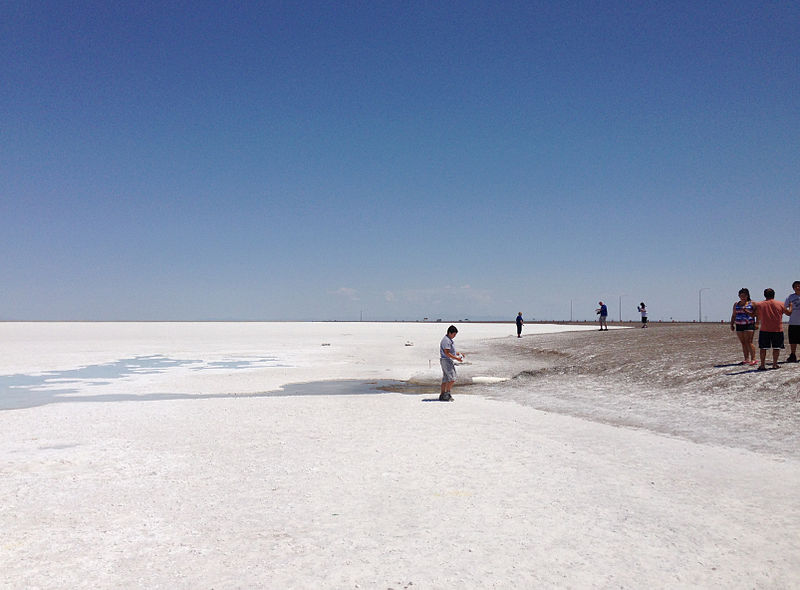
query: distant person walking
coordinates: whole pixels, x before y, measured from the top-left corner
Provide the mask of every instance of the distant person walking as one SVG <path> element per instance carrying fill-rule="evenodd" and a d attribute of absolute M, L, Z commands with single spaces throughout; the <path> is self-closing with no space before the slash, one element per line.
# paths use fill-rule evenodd
<path fill-rule="evenodd" d="M 788 329 L 788 338 L 790 346 L 790 354 L 785 361 L 793 363 L 797 362 L 796 351 L 798 344 L 800 344 L 800 281 L 796 281 L 792 283 L 793 293 L 788 296 L 785 301 L 786 308 L 791 310 Z"/>
<path fill-rule="evenodd" d="M 778 363 L 779 351 L 784 348 L 784 335 L 782 327 L 782 315 L 791 315 L 792 309 L 787 309 L 784 304 L 774 299 L 775 293 L 773 289 L 767 288 L 764 292 L 765 300 L 756 304 L 756 318 L 760 325 L 759 337 L 760 359 L 761 363 L 757 370 L 767 370 L 765 365 L 767 350 L 772 348 L 773 356 L 772 369 L 779 369 Z"/>
<path fill-rule="evenodd" d="M 519 312 L 517 317 L 516 318 L 517 337 L 521 339 L 522 328 L 524 323 L 523 319 L 522 312 Z"/>
<path fill-rule="evenodd" d="M 642 324 L 641 328 L 648 328 L 648 315 L 646 307 L 644 302 L 641 302 L 637 309 L 640 312 Z"/>
<path fill-rule="evenodd" d="M 746 365 L 756 365 L 755 347 L 753 344 L 754 335 L 757 328 L 755 313 L 755 305 L 751 300 L 748 288 L 743 288 L 738 291 L 739 300 L 734 303 L 733 306 L 730 324 L 731 330 L 736 332 L 737 337 L 741 344 L 744 359 L 741 364 Z"/>
<path fill-rule="evenodd" d="M 452 388 L 456 379 L 456 370 L 454 361 L 463 362 L 463 355 L 457 354 L 454 344 L 454 339 L 458 333 L 458 329 L 452 325 L 448 328 L 447 333 L 442 339 L 440 343 L 440 362 L 443 373 L 440 396 L 438 401 L 453 401 L 451 393 Z"/>
<path fill-rule="evenodd" d="M 599 301 L 599 305 L 600 307 L 596 309 L 596 313 L 599 317 L 600 331 L 608 331 L 607 322 L 608 310 L 606 306 L 603 301 Z"/>

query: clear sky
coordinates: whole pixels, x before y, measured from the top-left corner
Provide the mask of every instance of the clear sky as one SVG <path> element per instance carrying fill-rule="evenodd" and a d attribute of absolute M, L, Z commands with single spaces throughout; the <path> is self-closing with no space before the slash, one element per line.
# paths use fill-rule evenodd
<path fill-rule="evenodd" d="M 652 320 L 696 319 L 701 288 L 704 319 L 727 319 L 739 288 L 746 285 L 758 300 L 766 286 L 785 297 L 800 273 L 800 5 L 796 2 L 200 2 L 10 2 L 0 6 L 0 319 L 135 320 L 478 319 L 569 319 L 593 319 L 598 300 L 607 301 L 612 318 L 636 319 L 636 304 L 646 301 Z"/>

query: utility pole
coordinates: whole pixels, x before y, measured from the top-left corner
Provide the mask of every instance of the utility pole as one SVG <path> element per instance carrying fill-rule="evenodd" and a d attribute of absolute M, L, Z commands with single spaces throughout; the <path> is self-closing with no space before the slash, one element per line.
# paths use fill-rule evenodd
<path fill-rule="evenodd" d="M 699 290 L 698 299 L 698 322 L 702 324 L 702 292 L 705 290 L 710 290 L 710 288 L 702 288 Z"/>

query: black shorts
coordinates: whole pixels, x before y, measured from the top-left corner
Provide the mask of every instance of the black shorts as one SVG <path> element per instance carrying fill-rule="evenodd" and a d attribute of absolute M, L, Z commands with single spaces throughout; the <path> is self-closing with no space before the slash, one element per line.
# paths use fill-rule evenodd
<path fill-rule="evenodd" d="M 788 325 L 788 339 L 790 344 L 800 344 L 800 325 Z"/>
<path fill-rule="evenodd" d="M 759 338 L 758 340 L 760 349 L 784 349 L 784 332 L 766 332 L 762 330 L 759 333 Z"/>
<path fill-rule="evenodd" d="M 737 332 L 750 331 L 755 331 L 755 323 L 749 323 L 747 324 L 736 324 L 735 328 Z"/>
<path fill-rule="evenodd" d="M 643 324 L 648 323 L 648 318 L 647 316 L 643 316 L 641 320 Z"/>

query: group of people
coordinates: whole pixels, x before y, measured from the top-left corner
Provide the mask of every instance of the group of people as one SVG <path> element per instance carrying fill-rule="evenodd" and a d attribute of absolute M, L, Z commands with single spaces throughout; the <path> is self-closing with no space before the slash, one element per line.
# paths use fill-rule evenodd
<path fill-rule="evenodd" d="M 800 340 L 800 281 L 795 281 L 792 285 L 793 293 L 788 296 L 784 303 L 775 300 L 775 291 L 771 288 L 764 289 L 764 301 L 752 302 L 748 288 L 739 289 L 739 300 L 734 303 L 730 322 L 731 330 L 735 331 L 741 344 L 744 358 L 741 364 L 754 366 L 759 364 L 758 370 L 766 370 L 767 351 L 772 349 L 772 368 L 777 370 L 780 350 L 784 349 L 783 315 L 789 316 L 788 337 L 791 351 L 785 362 L 797 362 L 796 350 Z M 760 364 L 756 359 L 754 342 L 755 330 L 759 331 L 758 344 L 760 351 Z"/>
<path fill-rule="evenodd" d="M 599 301 L 599 306 L 595 311 L 598 316 L 598 319 L 600 327 L 600 331 L 607 331 L 608 329 L 607 323 L 608 311 L 607 305 L 603 301 Z M 640 302 L 637 309 L 641 316 L 642 328 L 648 328 L 648 314 L 646 306 L 644 302 Z"/>
<path fill-rule="evenodd" d="M 767 351 L 772 349 L 772 368 L 778 369 L 779 350 L 784 349 L 783 315 L 789 316 L 788 338 L 790 346 L 790 353 L 785 362 L 797 363 L 796 350 L 800 340 L 800 281 L 795 281 L 792 285 L 793 293 L 787 297 L 784 303 L 775 300 L 775 291 L 770 288 L 764 289 L 764 301 L 752 302 L 748 288 L 742 288 L 739 292 L 739 300 L 734 303 L 730 322 L 731 330 L 735 331 L 741 343 L 744 357 L 743 365 L 757 365 L 755 347 L 753 343 L 755 331 L 759 330 L 760 365 L 757 370 L 766 370 L 766 361 Z M 440 362 L 443 373 L 439 401 L 453 401 L 451 391 L 456 379 L 455 361 L 463 362 L 463 355 L 456 352 L 454 340 L 459 330 L 452 324 L 440 343 Z M 596 311 L 599 317 L 600 330 L 608 330 L 607 324 L 608 308 L 601 300 Z M 646 304 L 642 301 L 637 308 L 642 318 L 642 328 L 646 328 L 648 323 Z M 517 337 L 521 337 L 523 322 L 522 311 L 516 317 Z"/>

